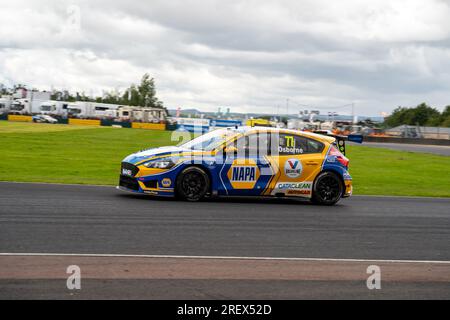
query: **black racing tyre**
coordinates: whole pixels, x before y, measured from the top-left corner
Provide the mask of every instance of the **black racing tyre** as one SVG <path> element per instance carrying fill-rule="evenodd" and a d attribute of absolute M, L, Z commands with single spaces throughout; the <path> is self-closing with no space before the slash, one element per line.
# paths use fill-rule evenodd
<path fill-rule="evenodd" d="M 316 179 L 313 186 L 312 202 L 323 205 L 333 205 L 339 201 L 343 193 L 344 186 L 340 178 L 333 172 L 326 171 L 319 174 Z"/>
<path fill-rule="evenodd" d="M 176 181 L 176 188 L 175 192 L 178 197 L 184 200 L 191 201 L 198 201 L 204 198 L 208 192 L 210 187 L 210 180 L 208 174 L 202 169 L 198 167 L 192 166 L 184 169 L 179 175 Z"/>

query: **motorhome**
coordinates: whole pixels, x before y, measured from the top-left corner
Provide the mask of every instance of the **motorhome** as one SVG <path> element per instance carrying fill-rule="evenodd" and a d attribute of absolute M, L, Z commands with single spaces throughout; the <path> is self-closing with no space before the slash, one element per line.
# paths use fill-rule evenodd
<path fill-rule="evenodd" d="M 77 101 L 78 102 L 71 103 L 67 105 L 67 111 L 69 117 L 83 118 L 95 118 L 99 119 L 112 118 L 117 118 L 117 113 L 118 105 L 91 102 L 87 102 Z"/>
<path fill-rule="evenodd" d="M 165 109 L 147 107 L 143 108 L 144 107 L 128 106 L 119 106 L 117 110 L 117 118 L 121 121 L 145 122 L 148 123 L 158 123 L 165 120 L 167 116 Z"/>
<path fill-rule="evenodd" d="M 150 123 L 158 123 L 166 118 L 161 114 L 161 109 L 151 108 L 137 108 L 132 112 L 134 120 L 135 121 Z"/>
<path fill-rule="evenodd" d="M 85 104 L 75 103 L 69 103 L 67 106 L 67 111 L 68 117 L 75 118 L 85 118 L 89 117 Z"/>
<path fill-rule="evenodd" d="M 112 104 L 94 103 L 88 102 L 87 104 L 92 113 L 92 117 L 99 118 L 116 118 L 117 116 L 117 110 L 119 106 L 117 105 Z"/>
<path fill-rule="evenodd" d="M 60 101 L 55 101 L 49 100 L 51 101 L 46 101 L 41 103 L 39 107 L 39 113 L 46 115 L 51 115 L 55 116 L 56 115 L 65 117 L 66 115 L 67 117 L 67 108 L 69 104 L 68 102 Z"/>
<path fill-rule="evenodd" d="M 119 106 L 119 107 L 117 110 L 117 119 L 120 121 L 133 121 L 133 111 L 137 109 L 136 107 L 128 106 Z"/>

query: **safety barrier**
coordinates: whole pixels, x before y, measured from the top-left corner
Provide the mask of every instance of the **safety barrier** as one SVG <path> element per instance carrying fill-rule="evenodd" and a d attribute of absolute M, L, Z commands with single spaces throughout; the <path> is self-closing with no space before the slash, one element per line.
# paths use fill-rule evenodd
<path fill-rule="evenodd" d="M 125 128 L 131 128 L 131 123 L 129 122 L 125 122 L 115 121 L 107 119 L 102 119 L 101 122 L 101 126 L 119 126 Z"/>
<path fill-rule="evenodd" d="M 33 121 L 31 116 L 21 115 L 8 115 L 8 119 L 9 121 L 22 122 L 31 122 Z"/>
<path fill-rule="evenodd" d="M 166 126 L 166 130 L 171 131 L 175 131 L 177 128 L 177 124 L 168 124 L 167 122 Z"/>
<path fill-rule="evenodd" d="M 86 119 L 80 119 L 70 118 L 69 120 L 69 124 L 72 125 L 87 125 L 96 126 L 100 126 L 101 123 L 100 120 Z"/>
<path fill-rule="evenodd" d="M 146 129 L 155 130 L 166 130 L 166 125 L 163 123 L 146 123 L 132 122 L 132 128 Z"/>
<path fill-rule="evenodd" d="M 68 118 L 56 117 L 54 117 L 58 120 L 58 124 L 67 124 L 69 123 L 69 119 Z"/>
<path fill-rule="evenodd" d="M 172 131 L 178 129 L 179 126 L 175 124 L 157 123 L 126 122 L 123 122 L 106 119 L 88 119 L 68 118 L 70 119 L 55 116 L 59 124 L 81 125 L 98 126 L 119 126 L 125 128 L 134 128 L 154 130 L 168 130 Z M 6 114 L 0 114 L 0 120 L 4 120 L 26 122 L 32 122 L 32 116 L 22 115 L 10 115 Z"/>

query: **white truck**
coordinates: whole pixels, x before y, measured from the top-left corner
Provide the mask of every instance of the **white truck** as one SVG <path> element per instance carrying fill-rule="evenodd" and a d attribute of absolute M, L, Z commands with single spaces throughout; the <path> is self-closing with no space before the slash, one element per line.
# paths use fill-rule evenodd
<path fill-rule="evenodd" d="M 17 114 L 27 114 L 31 115 L 40 113 L 40 107 L 43 102 L 50 100 L 50 93 L 48 92 L 30 91 L 26 91 L 26 97 L 22 98 L 17 98 L 11 102 L 10 109 L 10 113 Z M 13 97 L 18 95 L 16 93 Z M 21 97 L 23 94 L 21 92 Z"/>
<path fill-rule="evenodd" d="M 82 118 L 95 118 L 99 119 L 106 118 L 117 118 L 117 113 L 118 105 L 91 102 L 87 102 L 77 101 L 78 102 L 69 103 L 67 106 L 67 112 L 69 117 Z"/>
<path fill-rule="evenodd" d="M 4 97 L 4 96 L 0 98 L 0 114 L 4 113 L 8 113 L 9 112 L 12 101 L 11 97 Z"/>
<path fill-rule="evenodd" d="M 17 99 L 12 101 L 11 106 L 10 104 L 9 112 L 13 114 L 22 114 L 20 115 L 27 114 L 32 114 L 32 111 L 31 104 L 28 99 L 23 98 L 21 99 Z"/>

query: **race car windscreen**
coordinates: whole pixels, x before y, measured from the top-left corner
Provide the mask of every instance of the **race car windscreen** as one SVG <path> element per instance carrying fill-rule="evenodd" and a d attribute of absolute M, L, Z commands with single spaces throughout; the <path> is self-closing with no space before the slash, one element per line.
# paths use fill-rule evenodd
<path fill-rule="evenodd" d="M 195 138 L 184 144 L 180 145 L 181 148 L 196 150 L 211 151 L 219 146 L 225 142 L 230 138 L 235 135 L 235 132 L 230 132 L 230 130 L 224 129 L 218 129 L 205 134 Z"/>

